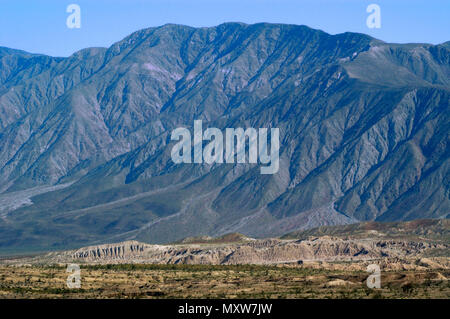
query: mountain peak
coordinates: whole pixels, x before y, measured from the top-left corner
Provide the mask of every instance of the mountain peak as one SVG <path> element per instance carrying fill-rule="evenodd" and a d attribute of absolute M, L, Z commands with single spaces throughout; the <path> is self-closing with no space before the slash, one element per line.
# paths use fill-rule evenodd
<path fill-rule="evenodd" d="M 253 238 L 272 236 L 319 226 L 354 223 L 358 221 L 397 221 L 424 218 L 447 218 L 450 205 L 445 179 L 448 174 L 448 147 L 450 51 L 447 46 L 388 44 L 359 33 L 330 34 L 303 26 L 261 23 L 257 24 L 227 23 L 215 27 L 197 28 L 172 24 L 137 31 L 108 48 L 88 48 L 64 59 L 41 56 L 0 48 L 0 205 L 0 247 L 15 246 L 41 248 L 50 243 L 53 248 L 65 246 L 69 240 L 75 246 L 103 242 L 134 240 L 156 243 L 170 242 L 200 235 L 217 237 L 231 233 L 240 233 Z M 272 175 L 259 175 L 259 165 L 250 163 L 176 164 L 171 158 L 171 132 L 178 127 L 192 128 L 195 120 L 202 120 L 205 128 L 278 128 L 280 133 L 279 171 Z"/>

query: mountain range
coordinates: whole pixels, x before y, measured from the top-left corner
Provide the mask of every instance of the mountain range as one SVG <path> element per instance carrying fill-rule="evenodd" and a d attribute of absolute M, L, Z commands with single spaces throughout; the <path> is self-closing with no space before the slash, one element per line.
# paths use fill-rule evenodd
<path fill-rule="evenodd" d="M 448 218 L 450 214 L 450 105 L 450 42 L 439 44 L 390 44 L 359 33 L 330 34 L 304 26 L 262 23 L 258 24 L 226 23 L 215 27 L 199 28 L 170 24 L 138 31 L 109 47 L 84 49 L 67 58 L 53 57 L 0 47 L 0 252 L 11 252 L 76 248 L 88 245 L 133 240 L 151 243 L 165 243 L 191 236 L 216 236 L 237 232 L 253 237 L 277 236 L 318 226 L 348 224 L 364 221 L 392 222 L 426 218 Z M 203 127 L 232 128 L 280 128 L 280 165 L 277 174 L 261 175 L 257 164 L 175 164 L 171 159 L 171 131 L 179 127 L 192 128 L 194 120 L 203 120 Z"/>

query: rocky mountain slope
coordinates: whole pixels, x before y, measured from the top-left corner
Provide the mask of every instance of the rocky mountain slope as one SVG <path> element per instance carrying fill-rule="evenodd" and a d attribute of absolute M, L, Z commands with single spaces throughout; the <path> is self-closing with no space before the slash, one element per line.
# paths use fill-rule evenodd
<path fill-rule="evenodd" d="M 327 235 L 342 238 L 352 238 L 356 239 L 365 238 L 392 238 L 409 240 L 432 240 L 450 243 L 450 220 L 446 219 L 423 219 L 404 222 L 366 222 L 347 225 L 329 226 L 323 226 L 306 230 L 293 232 L 280 237 L 283 239 L 305 239 L 314 236 L 323 236 Z"/>
<path fill-rule="evenodd" d="M 136 240 L 151 243 L 165 243 L 189 236 L 208 235 L 216 236 L 236 231 L 254 237 L 277 236 L 291 231 L 324 225 L 347 224 L 359 221 L 395 221 L 422 218 L 448 218 L 450 210 L 449 147 L 450 49 L 448 44 L 388 44 L 362 34 L 348 33 L 333 35 L 296 25 L 227 23 L 213 28 L 198 28 L 170 25 L 138 31 L 107 49 L 93 48 L 82 50 L 67 58 L 54 58 L 0 47 L 0 238 L 0 251 L 73 248 L 97 243 Z M 170 158 L 172 129 L 181 126 L 191 128 L 195 119 L 202 119 L 204 127 L 278 127 L 280 131 L 280 169 L 275 175 L 261 175 L 256 164 L 174 164 Z"/>

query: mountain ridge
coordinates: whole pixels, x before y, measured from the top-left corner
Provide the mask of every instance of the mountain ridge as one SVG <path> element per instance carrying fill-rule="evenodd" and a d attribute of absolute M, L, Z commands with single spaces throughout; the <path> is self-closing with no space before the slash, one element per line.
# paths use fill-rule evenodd
<path fill-rule="evenodd" d="M 449 217 L 449 123 L 450 53 L 445 44 L 389 44 L 362 34 L 347 33 L 332 35 L 303 26 L 272 24 L 254 24 L 229 23 L 209 28 L 196 28 L 172 24 L 137 31 L 108 48 L 88 48 L 65 58 L 40 57 L 28 68 L 0 70 L 0 124 L 0 199 L 8 200 L 8 193 L 66 182 L 68 187 L 32 197 L 32 204 L 2 213 L 0 247 L 30 244 L 64 246 L 69 238 L 80 245 L 113 238 L 160 243 L 198 235 L 219 235 L 231 230 L 258 237 L 272 236 L 303 228 L 368 220 L 400 220 Z M 170 131 L 179 126 L 191 128 L 194 119 L 201 119 L 209 127 L 281 127 L 280 171 L 272 176 L 260 176 L 255 165 L 174 165 L 170 160 Z M 2 55 L 0 49 L 0 67 L 8 64 Z M 155 194 L 134 200 L 138 194 Z M 19 238 L 26 228 L 31 235 Z M 80 213 L 89 208 L 90 213 Z"/>

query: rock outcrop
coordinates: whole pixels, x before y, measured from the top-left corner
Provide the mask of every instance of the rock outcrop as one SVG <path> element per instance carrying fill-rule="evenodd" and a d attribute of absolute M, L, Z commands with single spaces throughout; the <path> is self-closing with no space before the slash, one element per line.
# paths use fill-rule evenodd
<path fill-rule="evenodd" d="M 434 250 L 449 250 L 450 248 L 447 244 L 396 240 L 376 240 L 370 239 L 360 240 L 344 239 L 333 237 L 322 237 L 305 240 L 255 240 L 240 244 L 224 243 L 219 245 L 197 244 L 162 245 L 151 245 L 133 241 L 82 248 L 78 250 L 57 254 L 49 254 L 55 262 L 64 262 L 101 263 L 137 263 L 180 264 L 223 264 L 227 265 L 238 264 L 275 264 L 292 263 L 301 264 L 305 261 L 353 261 L 376 260 L 387 258 L 395 258 L 400 259 L 417 257 Z"/>

